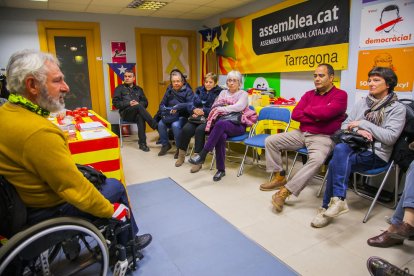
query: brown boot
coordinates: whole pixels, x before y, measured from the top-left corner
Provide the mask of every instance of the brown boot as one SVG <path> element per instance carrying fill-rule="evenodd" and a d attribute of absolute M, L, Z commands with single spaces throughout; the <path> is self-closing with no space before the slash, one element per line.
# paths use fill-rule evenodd
<path fill-rule="evenodd" d="M 272 203 L 275 208 L 277 212 L 281 212 L 283 208 L 283 206 L 286 200 L 291 193 L 285 186 L 282 186 L 280 190 L 272 196 Z"/>
<path fill-rule="evenodd" d="M 260 190 L 264 191 L 268 191 L 275 190 L 283 186 L 287 183 L 286 180 L 285 175 L 281 176 L 279 172 L 276 172 L 273 176 L 271 181 L 266 182 L 260 185 Z"/>
<path fill-rule="evenodd" d="M 185 159 L 186 151 L 185 151 L 181 149 L 179 149 L 178 152 L 178 156 L 177 160 L 175 164 L 176 167 L 179 167 L 184 163 Z"/>
<path fill-rule="evenodd" d="M 197 172 L 202 168 L 202 164 L 195 164 L 197 165 L 192 165 L 190 172 L 192 173 L 196 173 Z"/>

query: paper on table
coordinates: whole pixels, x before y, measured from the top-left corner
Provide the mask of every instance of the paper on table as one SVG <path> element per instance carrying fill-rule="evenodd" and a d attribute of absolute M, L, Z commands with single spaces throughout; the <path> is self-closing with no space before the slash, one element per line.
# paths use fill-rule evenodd
<path fill-rule="evenodd" d="M 93 139 L 97 139 L 107 137 L 111 137 L 112 135 L 105 129 L 98 129 L 96 130 L 84 131 L 80 132 L 80 134 L 83 140 Z"/>
<path fill-rule="evenodd" d="M 81 123 L 80 122 L 79 127 L 81 131 L 86 130 L 96 129 L 100 128 L 104 128 L 104 125 L 100 122 L 88 122 L 86 123 Z"/>

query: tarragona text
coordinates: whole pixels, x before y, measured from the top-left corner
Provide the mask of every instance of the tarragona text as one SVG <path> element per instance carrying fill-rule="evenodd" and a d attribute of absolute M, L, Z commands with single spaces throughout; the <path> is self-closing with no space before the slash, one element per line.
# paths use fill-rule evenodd
<path fill-rule="evenodd" d="M 333 64 L 338 62 L 338 53 L 334 52 L 330 53 L 321 54 L 309 55 L 303 55 L 293 56 L 289 54 L 285 55 L 284 54 L 285 60 L 285 65 L 288 66 L 308 66 L 311 68 L 318 64 L 324 63 Z"/>
<path fill-rule="evenodd" d="M 265 37 L 274 34 L 282 33 L 287 31 L 291 31 L 295 29 L 302 28 L 308 26 L 317 25 L 315 24 L 330 22 L 338 20 L 339 18 L 338 13 L 339 9 L 336 5 L 331 9 L 322 11 L 317 14 L 314 19 L 313 15 L 299 16 L 297 13 L 294 17 L 290 16 L 288 20 L 273 24 L 259 29 L 259 37 Z"/>

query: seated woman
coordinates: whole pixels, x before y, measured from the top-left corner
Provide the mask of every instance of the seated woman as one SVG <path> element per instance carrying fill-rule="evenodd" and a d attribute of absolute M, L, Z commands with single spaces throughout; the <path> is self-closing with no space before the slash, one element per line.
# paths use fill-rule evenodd
<path fill-rule="evenodd" d="M 384 248 L 393 246 L 403 244 L 405 239 L 414 239 L 414 161 L 412 161 L 410 166 L 406 173 L 405 187 L 402 195 L 393 215 L 390 220 L 391 225 L 388 228 L 388 229 L 379 235 L 374 237 L 367 240 L 368 245 L 375 247 L 380 247 Z M 414 151 L 414 141 L 410 145 L 410 149 Z"/>
<path fill-rule="evenodd" d="M 225 163 L 226 139 L 229 137 L 241 135 L 246 132 L 246 126 L 251 126 L 257 120 L 257 116 L 255 112 L 249 109 L 248 104 L 248 96 L 246 91 L 239 89 L 242 85 L 242 76 L 240 72 L 236 71 L 230 71 L 227 76 L 227 84 L 228 90 L 223 90 L 217 98 L 213 105 L 207 120 L 206 132 L 209 132 L 209 137 L 204 147 L 199 154 L 189 159 L 189 162 L 195 165 L 200 165 L 204 163 L 207 153 L 211 151 L 215 148 L 216 152 L 216 163 L 217 171 L 213 178 L 214 181 L 219 181 L 225 174 Z M 219 120 L 219 117 L 234 112 L 242 112 L 243 114 L 241 122 L 237 123 L 227 120 Z"/>
<path fill-rule="evenodd" d="M 160 135 L 160 142 L 162 146 L 158 156 L 163 156 L 171 149 L 171 145 L 169 142 L 168 128 L 172 128 L 173 133 L 176 144 L 179 145 L 179 133 L 186 122 L 189 115 L 188 110 L 188 105 L 192 102 L 194 94 L 190 87 L 186 83 L 185 79 L 182 73 L 174 69 L 170 75 L 171 85 L 167 89 L 161 102 L 159 107 L 159 111 L 162 119 L 158 122 L 158 131 Z M 178 158 L 178 150 L 177 150 L 175 158 Z"/>
<path fill-rule="evenodd" d="M 213 73 L 207 73 L 204 78 L 204 86 L 197 87 L 194 96 L 193 101 L 189 108 L 192 117 L 196 118 L 202 116 L 206 119 L 210 112 L 212 106 L 215 100 L 220 93 L 222 88 L 217 85 L 217 76 Z M 206 121 L 198 123 L 188 121 L 181 130 L 179 141 L 181 143 L 176 145 L 179 150 L 178 159 L 175 164 L 176 168 L 180 166 L 184 163 L 187 148 L 192 136 L 194 136 L 195 143 L 194 152 L 198 154 L 200 153 L 205 143 L 205 133 Z M 199 171 L 202 165 L 193 165 L 191 172 L 194 173 Z"/>
<path fill-rule="evenodd" d="M 389 160 L 395 143 L 400 135 L 404 127 L 406 115 L 405 107 L 397 101 L 397 95 L 392 91 L 397 83 L 397 77 L 393 71 L 389 68 L 381 67 L 374 67 L 368 74 L 368 79 L 369 93 L 367 97 L 360 100 L 354 107 L 347 118 L 342 124 L 341 128 L 350 130 L 356 132 L 374 143 L 374 150 L 356 151 L 351 148 L 348 144 L 342 143 L 337 144 L 334 149 L 332 158 L 329 164 L 329 170 L 327 178 L 327 183 L 322 205 L 316 216 L 310 224 L 314 227 L 323 227 L 329 224 L 332 218 L 336 217 L 349 211 L 345 198 L 348 185 L 349 176 L 357 170 L 367 170 L 385 166 Z"/>

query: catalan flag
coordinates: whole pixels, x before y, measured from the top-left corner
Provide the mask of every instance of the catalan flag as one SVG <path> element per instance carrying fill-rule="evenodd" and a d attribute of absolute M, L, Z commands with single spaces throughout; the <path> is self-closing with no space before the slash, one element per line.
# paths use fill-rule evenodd
<path fill-rule="evenodd" d="M 115 110 L 116 109 L 112 104 L 112 99 L 114 92 L 115 88 L 119 85 L 123 83 L 124 79 L 124 74 L 126 70 L 132 70 L 136 76 L 135 63 L 108 63 L 108 72 L 110 91 L 110 100 L 111 110 Z"/>
<path fill-rule="evenodd" d="M 217 34 L 219 28 L 208 29 L 200 30 L 201 38 L 200 49 L 202 49 L 201 55 L 200 70 L 201 75 L 199 79 L 204 80 L 204 76 L 209 72 L 213 72 L 217 73 L 217 63 L 216 48 L 220 45 Z"/>
<path fill-rule="evenodd" d="M 235 24 L 234 21 L 220 26 L 219 25 L 217 34 L 220 44 L 215 51 L 217 51 L 217 55 L 236 60 L 236 55 L 234 43 Z"/>

